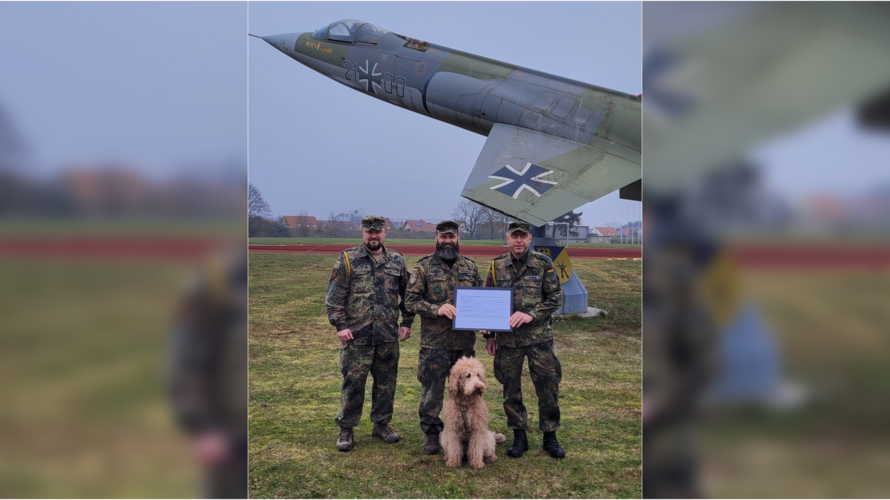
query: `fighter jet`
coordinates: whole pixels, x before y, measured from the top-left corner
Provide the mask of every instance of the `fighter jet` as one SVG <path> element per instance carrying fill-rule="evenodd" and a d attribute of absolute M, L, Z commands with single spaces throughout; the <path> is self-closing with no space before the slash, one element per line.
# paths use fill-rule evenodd
<path fill-rule="evenodd" d="M 312 32 L 283 34 L 259 37 L 288 56 L 331 79 L 370 96 L 488 137 L 462 192 L 462 196 L 507 215 L 540 226 L 580 206 L 623 187 L 622 197 L 640 200 L 641 158 L 641 97 L 513 65 L 401 35 L 363 21 L 343 19 Z"/>

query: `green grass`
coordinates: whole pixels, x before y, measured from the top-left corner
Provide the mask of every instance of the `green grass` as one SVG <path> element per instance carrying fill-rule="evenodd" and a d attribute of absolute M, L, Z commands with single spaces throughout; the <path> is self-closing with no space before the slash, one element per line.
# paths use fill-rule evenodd
<path fill-rule="evenodd" d="M 555 461 L 541 450 L 541 434 L 537 427 L 537 400 L 525 369 L 524 394 L 532 428 L 530 451 L 518 461 L 505 456 L 507 444 L 497 445 L 498 461 L 482 470 L 445 468 L 442 455 L 430 456 L 421 453 L 423 439 L 417 415 L 421 388 L 416 376 L 419 336 L 419 317 L 415 322 L 410 340 L 401 344 L 399 378 L 392 425 L 403 439 L 392 446 L 370 437 L 370 380 L 361 424 L 356 429 L 356 448 L 350 453 L 337 453 L 335 446 L 338 429 L 333 419 L 339 408 L 341 376 L 337 367 L 339 342 L 325 315 L 324 302 L 326 286 L 334 260 L 331 255 L 254 253 L 250 255 L 249 339 L 250 497 L 343 498 L 557 497 L 562 498 L 641 497 L 641 437 L 640 414 L 641 356 L 640 267 L 638 262 L 577 259 L 573 265 L 590 292 L 590 305 L 607 309 L 610 314 L 595 318 L 568 318 L 555 321 L 555 346 L 564 369 L 560 392 L 562 423 L 559 436 L 568 458 Z M 507 433 L 500 386 L 493 377 L 492 362 L 479 338 L 475 349 L 487 370 L 490 386 L 484 397 L 491 411 L 490 429 Z M 481 270 L 487 268 L 491 259 L 475 259 Z M 418 258 L 407 257 L 410 268 Z"/>
<path fill-rule="evenodd" d="M 358 245 L 361 241 L 357 238 L 281 238 L 253 237 L 249 239 L 249 244 L 256 245 L 312 244 L 341 244 Z M 570 243 L 568 248 L 641 248 L 641 244 L 610 244 L 588 243 Z M 435 241 L 431 238 L 427 239 L 400 239 L 391 234 L 386 243 L 390 245 L 433 245 Z M 503 246 L 505 241 L 498 239 L 493 240 L 489 239 L 477 240 L 461 239 L 460 245 Z M 565 242 L 556 242 L 561 246 L 565 246 Z"/>
<path fill-rule="evenodd" d="M 0 220 L 0 237 L 108 237 L 112 236 L 145 237 L 153 236 L 166 238 L 187 237 L 217 237 L 242 238 L 245 233 L 245 224 L 235 217 L 219 218 L 144 216 L 94 217 L 83 216 L 66 219 L 57 217 L 7 217 Z"/>
<path fill-rule="evenodd" d="M 770 412 L 748 407 L 714 414 L 702 421 L 700 440 L 702 447 L 702 478 L 704 495 L 720 498 L 821 498 L 872 498 L 886 496 L 887 470 L 885 459 L 890 442 L 890 406 L 886 397 L 890 389 L 890 338 L 887 334 L 890 315 L 886 297 L 890 296 L 890 274 L 885 270 L 826 270 L 764 269 L 745 272 L 742 278 L 747 299 L 753 301 L 779 347 L 782 377 L 804 384 L 812 398 L 805 406 L 784 412 Z"/>
<path fill-rule="evenodd" d="M 0 259 L 0 371 L 0 444 L 0 497 L 37 498 L 65 497 L 70 498 L 184 498 L 199 494 L 198 470 L 184 435 L 174 421 L 165 393 L 164 361 L 168 354 L 171 320 L 190 269 L 184 264 L 160 262 L 65 262 Z"/>

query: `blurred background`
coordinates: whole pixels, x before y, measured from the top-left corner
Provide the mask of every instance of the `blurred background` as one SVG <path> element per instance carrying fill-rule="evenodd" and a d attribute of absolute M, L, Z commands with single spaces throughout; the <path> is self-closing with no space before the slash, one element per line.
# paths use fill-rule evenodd
<path fill-rule="evenodd" d="M 246 288 L 245 232 L 247 121 L 247 4 L 231 2 L 170 3 L 64 3 L 0 3 L 0 68 L 0 329 L 0 497 L 178 497 L 245 495 L 245 479 L 234 489 L 218 479 L 226 470 L 245 471 L 246 458 L 238 466 L 232 457 L 245 456 Z"/>
<path fill-rule="evenodd" d="M 890 163 L 890 13 L 884 4 L 646 3 L 643 8 L 644 191 L 644 495 L 740 497 L 886 497 L 890 457 L 888 390 L 890 386 Z M 246 288 L 244 267 L 247 113 L 247 5 L 243 3 L 0 3 L 0 68 L 0 395 L 0 497 L 150 497 L 237 496 L 246 444 L 244 398 Z"/>
<path fill-rule="evenodd" d="M 644 192 L 644 497 L 886 497 L 890 492 L 886 480 L 890 466 L 890 330 L 890 74 L 890 5 L 868 3 L 643 3 Z"/>

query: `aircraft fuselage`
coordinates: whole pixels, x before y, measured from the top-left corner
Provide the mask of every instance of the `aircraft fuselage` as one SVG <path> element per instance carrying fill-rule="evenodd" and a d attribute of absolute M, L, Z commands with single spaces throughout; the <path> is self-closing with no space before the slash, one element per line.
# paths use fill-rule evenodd
<path fill-rule="evenodd" d="M 263 38 L 268 42 L 295 60 L 340 83 L 370 96 L 488 137 L 494 123 L 511 125 L 597 147 L 615 150 L 639 163 L 640 151 L 640 98 L 635 96 L 510 64 L 387 32 L 367 43 L 356 40 L 348 42 L 318 38 L 311 33 L 276 35 Z"/>

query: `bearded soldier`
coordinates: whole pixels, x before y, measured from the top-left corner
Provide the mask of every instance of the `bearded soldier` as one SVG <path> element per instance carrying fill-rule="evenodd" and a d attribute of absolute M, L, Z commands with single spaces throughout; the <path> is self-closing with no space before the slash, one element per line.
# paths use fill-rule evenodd
<path fill-rule="evenodd" d="M 562 289 L 550 258 L 529 248 L 532 239 L 529 224 L 524 222 L 513 222 L 508 226 L 506 238 L 511 251 L 492 260 L 485 287 L 513 287 L 513 312 L 509 320 L 512 332 L 485 333 L 487 353 L 494 356 L 494 372 L 497 380 L 503 384 L 504 406 L 509 428 L 514 430 L 514 441 L 507 454 L 515 459 L 521 457 L 529 448 L 526 432 L 529 428 L 527 412 L 522 400 L 521 381 L 524 358 L 528 358 L 529 371 L 538 398 L 540 430 L 544 432 L 543 448 L 553 458 L 563 458 L 566 454 L 557 441 L 556 432 L 560 425 L 560 411 L 558 401 L 559 383 L 561 379 L 561 366 L 554 350 L 551 316 L 562 304 Z"/>
<path fill-rule="evenodd" d="M 326 307 L 330 323 L 335 327 L 341 344 L 339 365 L 343 378 L 341 393 L 341 410 L 335 418 L 340 430 L 337 446 L 339 451 L 350 451 L 354 445 L 353 429 L 360 422 L 367 378 L 369 372 L 373 378 L 371 418 L 373 425 L 372 436 L 383 439 L 387 443 L 396 443 L 400 438 L 389 425 L 392 418 L 399 357 L 399 342 L 409 338 L 414 315 L 405 308 L 404 297 L 408 279 L 407 267 L 401 254 L 383 246 L 387 232 L 384 219 L 379 216 L 365 216 L 362 220 L 363 245 L 342 251 L 333 270 L 326 299 Z M 400 310 L 402 318 L 400 326 L 398 321 Z"/>
<path fill-rule="evenodd" d="M 427 454 L 436 454 L 439 450 L 439 435 L 443 429 L 443 423 L 439 416 L 443 406 L 445 381 L 453 365 L 463 356 L 474 356 L 475 331 L 453 331 L 452 326 L 456 311 L 454 305 L 454 289 L 458 286 L 481 286 L 482 282 L 474 261 L 459 254 L 459 225 L 452 221 L 443 221 L 436 226 L 436 252 L 419 260 L 409 281 L 405 299 L 408 310 L 421 316 L 421 340 L 417 376 L 422 385 L 422 390 L 419 410 L 420 426 L 426 436 L 423 451 Z"/>

